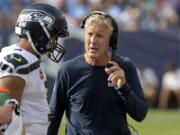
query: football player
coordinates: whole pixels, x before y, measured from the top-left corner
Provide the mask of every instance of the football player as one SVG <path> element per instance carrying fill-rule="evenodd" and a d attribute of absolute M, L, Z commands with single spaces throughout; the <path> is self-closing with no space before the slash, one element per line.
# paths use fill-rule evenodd
<path fill-rule="evenodd" d="M 16 99 L 20 104 L 20 110 L 26 135 L 46 135 L 47 130 L 48 126 L 48 118 L 49 108 L 47 100 L 47 90 L 45 85 L 46 81 L 46 77 L 41 63 L 41 58 L 48 57 L 55 62 L 58 63 L 61 59 L 64 54 L 65 50 L 62 45 L 57 42 L 59 38 L 63 38 L 68 36 L 69 34 L 65 17 L 61 11 L 50 5 L 41 3 L 37 3 L 23 9 L 18 18 L 16 27 L 15 28 L 15 33 L 19 35 L 20 39 L 18 43 L 3 48 L 0 54 L 0 88 L 7 88 L 10 92 L 10 98 Z"/>

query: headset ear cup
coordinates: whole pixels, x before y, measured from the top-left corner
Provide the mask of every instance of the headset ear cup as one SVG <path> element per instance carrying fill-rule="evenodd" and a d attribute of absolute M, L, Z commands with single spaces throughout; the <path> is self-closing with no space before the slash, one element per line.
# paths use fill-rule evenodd
<path fill-rule="evenodd" d="M 110 47 L 113 47 L 114 43 L 113 32 L 110 38 Z"/>
<path fill-rule="evenodd" d="M 113 32 L 110 38 L 110 47 L 114 48 L 115 49 L 117 45 L 118 41 L 118 32 L 114 31 Z"/>
<path fill-rule="evenodd" d="M 118 30 L 118 25 L 115 20 L 114 18 L 109 15 L 110 20 L 111 19 L 114 30 L 113 30 L 110 40 L 110 47 L 114 48 L 115 49 L 116 49 L 118 42 L 119 31 Z"/>

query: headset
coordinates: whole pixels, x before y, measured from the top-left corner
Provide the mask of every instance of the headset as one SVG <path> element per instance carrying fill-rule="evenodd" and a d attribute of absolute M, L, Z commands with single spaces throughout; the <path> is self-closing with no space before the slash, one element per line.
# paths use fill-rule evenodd
<path fill-rule="evenodd" d="M 117 46 L 119 33 L 118 30 L 118 26 L 114 18 L 106 13 L 101 11 L 94 11 L 92 12 L 88 15 L 83 18 L 81 24 L 81 28 L 84 29 L 86 22 L 89 17 L 93 15 L 98 15 L 106 17 L 104 18 L 109 18 L 110 19 L 113 26 L 113 31 L 110 38 L 110 47 L 112 47 L 112 50 L 116 50 Z"/>

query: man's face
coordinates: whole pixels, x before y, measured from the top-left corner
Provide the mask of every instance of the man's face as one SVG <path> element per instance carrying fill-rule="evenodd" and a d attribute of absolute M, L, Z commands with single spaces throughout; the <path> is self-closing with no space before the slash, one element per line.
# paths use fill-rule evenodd
<path fill-rule="evenodd" d="M 55 49 L 57 44 L 58 36 L 53 36 L 51 40 L 51 48 L 54 49 Z"/>
<path fill-rule="evenodd" d="M 107 55 L 109 46 L 110 32 L 108 30 L 107 26 L 103 24 L 101 24 L 93 21 L 91 22 L 86 26 L 85 31 L 85 47 L 86 55 L 91 58 L 96 59 L 100 58 Z"/>

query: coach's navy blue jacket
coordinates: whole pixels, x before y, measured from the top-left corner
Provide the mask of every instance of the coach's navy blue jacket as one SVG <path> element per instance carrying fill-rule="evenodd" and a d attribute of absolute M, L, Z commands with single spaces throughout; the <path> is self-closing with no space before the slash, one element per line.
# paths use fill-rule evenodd
<path fill-rule="evenodd" d="M 71 60 L 64 63 L 61 66 L 55 82 L 54 92 L 53 93 L 50 104 L 51 111 L 50 120 L 51 122 L 48 131 L 48 135 L 58 135 L 58 130 L 64 113 L 66 110 L 66 135 L 130 135 L 126 118 L 126 114 L 128 114 L 137 121 L 142 121 L 145 117 L 148 109 L 140 83 L 137 73 L 136 69 L 132 62 L 129 58 L 116 55 L 114 61 L 116 61 L 125 72 L 126 81 L 125 85 L 121 88 L 117 90 L 112 86 L 108 86 L 107 80 L 108 76 L 104 70 L 105 66 L 93 66 L 86 63 L 82 55 L 80 55 Z"/>

